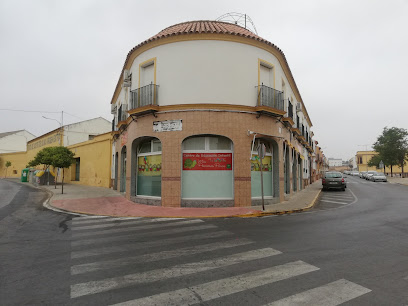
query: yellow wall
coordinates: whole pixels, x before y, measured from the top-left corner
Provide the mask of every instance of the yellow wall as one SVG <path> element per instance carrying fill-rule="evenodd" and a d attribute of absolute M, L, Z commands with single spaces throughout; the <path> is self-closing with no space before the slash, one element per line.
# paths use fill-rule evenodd
<path fill-rule="evenodd" d="M 375 155 L 379 154 L 378 153 L 374 151 L 358 151 L 356 155 L 358 168 L 358 171 L 377 171 L 381 172 L 384 171 L 383 169 L 378 169 L 376 166 L 370 167 L 367 166 L 368 161 Z M 402 171 L 401 167 L 397 166 L 393 166 L 392 170 L 393 174 L 400 174 Z M 391 168 L 386 166 L 385 171 L 385 173 L 391 173 Z M 408 165 L 405 167 L 404 165 L 404 172 L 405 174 L 408 170 Z M 360 161 L 359 157 L 362 157 L 362 162 L 360 165 Z"/>
<path fill-rule="evenodd" d="M 58 146 L 60 145 L 61 136 L 60 130 L 55 130 L 32 140 L 27 143 L 27 163 L 34 158 L 39 151 L 45 147 Z"/>
<path fill-rule="evenodd" d="M 6 169 L 5 164 L 7 161 L 11 161 L 11 165 L 7 170 L 7 177 L 12 177 L 16 178 L 21 177 L 21 173 L 22 169 L 26 168 L 27 163 L 26 152 L 19 152 L 17 153 L 8 153 L 0 154 L 0 177 L 5 177 L 6 173 Z"/>
<path fill-rule="evenodd" d="M 75 158 L 80 158 L 80 180 L 75 182 L 75 163 L 70 168 L 65 170 L 65 181 L 70 183 L 110 188 L 111 182 L 111 150 L 112 146 L 111 139 L 111 132 L 97 136 L 92 140 L 69 146 L 67 147 L 75 153 Z"/>

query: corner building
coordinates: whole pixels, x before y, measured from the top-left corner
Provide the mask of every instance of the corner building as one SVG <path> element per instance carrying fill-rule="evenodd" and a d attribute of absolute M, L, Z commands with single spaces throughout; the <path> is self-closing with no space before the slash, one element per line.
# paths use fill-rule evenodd
<path fill-rule="evenodd" d="M 111 108 L 114 119 L 112 123 L 113 146 L 112 165 L 113 188 L 126 193 L 127 198 L 138 203 L 171 207 L 214 207 L 259 205 L 261 201 L 261 168 L 257 147 L 263 143 L 266 155 L 262 160 L 262 170 L 265 203 L 278 203 L 309 183 L 314 145 L 310 129 L 312 124 L 283 52 L 276 46 L 239 25 L 215 21 L 192 21 L 171 26 L 133 48 L 128 54 L 111 102 Z"/>

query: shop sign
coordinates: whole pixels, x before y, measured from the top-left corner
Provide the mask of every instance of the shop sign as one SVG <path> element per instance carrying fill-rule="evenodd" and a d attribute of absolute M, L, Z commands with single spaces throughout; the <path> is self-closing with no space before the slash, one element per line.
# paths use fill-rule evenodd
<path fill-rule="evenodd" d="M 162 160 L 162 156 L 160 155 L 153 155 L 149 156 L 139 156 L 138 159 L 138 175 L 141 176 L 157 176 L 161 175 Z"/>
<path fill-rule="evenodd" d="M 169 120 L 165 121 L 154 121 L 153 124 L 153 131 L 156 132 L 176 131 L 182 131 L 182 120 Z"/>
<path fill-rule="evenodd" d="M 124 132 L 121 136 L 121 146 L 124 146 L 127 142 L 128 135 L 127 132 Z"/>
<path fill-rule="evenodd" d="M 271 172 L 272 170 L 272 163 L 271 156 L 265 156 L 262 160 L 262 171 L 267 171 Z M 260 163 L 260 159 L 258 155 L 254 155 L 253 153 L 251 160 L 251 171 L 260 171 L 261 169 Z"/>
<path fill-rule="evenodd" d="M 183 170 L 232 170 L 232 153 L 183 153 Z"/>

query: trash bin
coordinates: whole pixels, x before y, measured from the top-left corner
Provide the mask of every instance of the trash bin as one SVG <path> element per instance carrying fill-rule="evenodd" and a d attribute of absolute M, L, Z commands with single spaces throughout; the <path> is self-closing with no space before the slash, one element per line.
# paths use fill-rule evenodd
<path fill-rule="evenodd" d="M 22 182 L 28 182 L 28 177 L 29 171 L 30 169 L 28 168 L 26 168 L 22 170 L 21 181 Z"/>

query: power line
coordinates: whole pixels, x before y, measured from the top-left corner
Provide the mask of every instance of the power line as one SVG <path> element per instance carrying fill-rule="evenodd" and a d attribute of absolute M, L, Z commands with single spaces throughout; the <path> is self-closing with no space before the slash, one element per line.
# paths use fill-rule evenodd
<path fill-rule="evenodd" d="M 8 109 L 0 109 L 0 111 L 7 111 L 22 112 L 27 112 L 42 113 L 62 113 L 60 112 L 43 111 L 36 111 L 24 110 Z"/>

